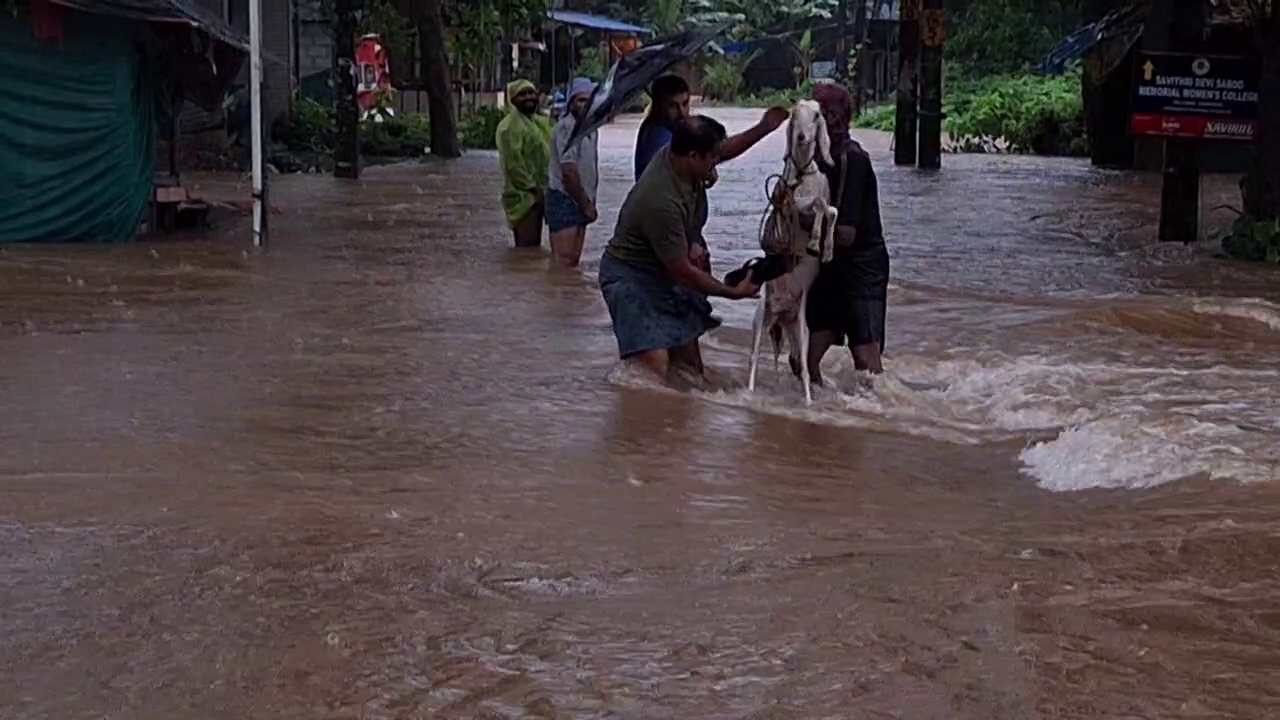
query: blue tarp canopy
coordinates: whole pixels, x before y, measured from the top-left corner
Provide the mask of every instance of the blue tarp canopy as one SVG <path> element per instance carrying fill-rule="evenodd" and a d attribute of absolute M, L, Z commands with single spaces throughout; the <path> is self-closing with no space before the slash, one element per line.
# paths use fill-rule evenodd
<path fill-rule="evenodd" d="M 1100 47 L 1108 56 L 1102 64 L 1102 75 L 1108 74 L 1141 35 L 1149 8 L 1144 5 L 1131 5 L 1110 12 L 1100 20 L 1082 27 L 1060 42 L 1036 67 L 1036 71 L 1045 74 L 1062 74 L 1070 63 L 1082 59 Z"/>
<path fill-rule="evenodd" d="M 547 13 L 550 20 L 557 23 L 619 34 L 638 35 L 652 35 L 652 30 L 611 19 L 573 11 L 553 10 Z"/>

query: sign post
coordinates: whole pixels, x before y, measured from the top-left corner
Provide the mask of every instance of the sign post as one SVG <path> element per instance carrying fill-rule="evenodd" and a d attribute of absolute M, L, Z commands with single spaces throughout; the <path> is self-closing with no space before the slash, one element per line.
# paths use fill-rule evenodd
<path fill-rule="evenodd" d="M 1148 52 L 1137 54 L 1131 124 L 1133 135 L 1254 142 L 1258 130 L 1259 66 L 1248 58 Z"/>
<path fill-rule="evenodd" d="M 899 62 L 896 95 L 894 142 L 894 164 L 901 166 L 915 165 L 917 158 L 918 85 L 920 48 L 920 27 L 919 18 L 922 8 L 921 0 L 902 0 L 898 32 Z"/>
<path fill-rule="evenodd" d="M 942 99 L 942 64 L 945 35 L 945 17 L 942 0 L 925 0 L 920 21 L 920 29 L 922 46 L 921 61 L 919 116 L 919 140 L 917 166 L 922 169 L 937 169 L 941 167 Z"/>
<path fill-rule="evenodd" d="M 1189 243 L 1198 239 L 1200 179 L 1198 152 L 1200 143 L 1208 141 L 1254 142 L 1258 132 L 1259 67 L 1248 58 L 1160 52 L 1139 52 L 1135 59 L 1135 76 L 1131 115 L 1131 131 L 1134 136 L 1165 138 L 1159 236 L 1161 240 Z"/>

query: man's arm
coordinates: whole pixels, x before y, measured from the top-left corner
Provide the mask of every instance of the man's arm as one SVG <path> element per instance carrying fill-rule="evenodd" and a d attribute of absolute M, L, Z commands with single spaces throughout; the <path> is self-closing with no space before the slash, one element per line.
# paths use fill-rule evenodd
<path fill-rule="evenodd" d="M 571 196 L 587 219 L 593 221 L 597 218 L 596 208 L 583 187 L 576 162 L 563 161 L 560 166 L 561 174 L 566 193 Z"/>
<path fill-rule="evenodd" d="M 735 299 L 754 295 L 755 287 L 731 288 L 718 280 L 707 271 L 695 266 L 690 259 L 690 240 L 686 234 L 680 205 L 672 198 L 644 214 L 642 230 L 651 243 L 657 256 L 673 279 L 704 294 Z"/>
<path fill-rule="evenodd" d="M 594 204 L 587 194 L 581 180 L 578 167 L 581 160 L 583 139 L 567 148 L 561 155 L 559 168 L 566 193 L 572 197 L 584 215 L 591 221 L 596 220 L 596 210 Z M 556 139 L 567 142 L 569 133 L 561 133 L 565 137 Z M 553 146 L 564 146 L 559 143 L 554 143 Z"/>
<path fill-rule="evenodd" d="M 735 288 L 726 285 L 707 272 L 692 264 L 687 254 L 671 260 L 664 260 L 664 264 L 668 273 L 679 282 L 705 295 L 735 299 L 741 299 L 754 295 L 757 288 L 751 285 L 749 280 L 744 280 L 743 285 Z"/>
<path fill-rule="evenodd" d="M 732 160 L 740 156 L 780 127 L 786 120 L 789 114 L 783 107 L 771 107 L 756 125 L 742 132 L 728 138 L 721 144 L 720 157 L 721 162 Z"/>

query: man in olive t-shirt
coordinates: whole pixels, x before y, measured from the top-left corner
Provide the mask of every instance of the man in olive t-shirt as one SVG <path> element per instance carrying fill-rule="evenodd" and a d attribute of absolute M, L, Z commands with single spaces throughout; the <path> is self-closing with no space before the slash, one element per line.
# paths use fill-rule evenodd
<path fill-rule="evenodd" d="M 671 144 L 654 157 L 623 203 L 613 237 L 607 245 L 599 270 L 600 287 L 611 316 L 621 358 L 638 361 L 665 380 L 673 362 L 686 365 L 700 373 L 702 369 L 698 340 L 705 332 L 717 326 L 707 295 L 738 299 L 754 296 L 759 289 L 746 280 L 738 287 L 728 287 L 700 266 L 706 253 L 702 232 L 708 217 L 704 179 L 720 160 L 720 146 L 728 136 L 723 126 L 710 118 L 694 115 L 675 126 Z"/>

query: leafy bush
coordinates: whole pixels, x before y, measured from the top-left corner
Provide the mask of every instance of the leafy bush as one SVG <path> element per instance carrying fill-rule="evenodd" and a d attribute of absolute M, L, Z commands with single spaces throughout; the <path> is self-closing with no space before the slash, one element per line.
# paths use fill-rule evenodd
<path fill-rule="evenodd" d="M 602 81 L 609 69 L 608 56 L 603 48 L 594 46 L 583 49 L 580 54 L 578 64 L 574 71 L 574 75 L 588 78 L 597 82 Z"/>
<path fill-rule="evenodd" d="M 1084 155 L 1088 150 L 1085 134 L 1083 105 L 1078 72 L 1062 76 L 1021 75 L 991 78 L 970 86 L 950 89 L 950 101 L 944 104 L 945 130 L 953 141 L 963 147 L 983 146 L 1002 141 L 1013 152 L 1047 155 Z"/>
<path fill-rule="evenodd" d="M 777 106 L 790 107 L 800 100 L 811 98 L 813 90 L 817 83 L 811 80 L 806 80 L 794 89 L 780 90 L 764 94 L 746 96 L 740 99 L 738 104 L 748 107 L 768 107 Z"/>
<path fill-rule="evenodd" d="M 892 132 L 896 124 L 896 103 L 890 102 L 867 107 L 862 114 L 854 119 L 853 127 Z"/>
<path fill-rule="evenodd" d="M 1247 215 L 1242 215 L 1235 222 L 1231 233 L 1223 239 L 1223 249 L 1228 255 L 1244 260 L 1280 264 L 1280 223 L 1275 220 L 1259 220 Z"/>
<path fill-rule="evenodd" d="M 392 117 L 380 122 L 368 120 L 361 123 L 360 134 L 361 153 L 365 155 L 387 157 L 421 157 L 429 152 L 430 138 L 430 123 L 428 115 L 411 115 L 400 117 Z"/>
<path fill-rule="evenodd" d="M 1071 73 L 1061 77 L 1034 75 L 1002 76 L 983 79 L 949 81 L 944 89 L 944 130 L 960 152 L 979 152 L 1002 145 L 1009 152 L 1077 156 L 1088 154 L 1079 73 Z M 855 121 L 855 126 L 892 132 L 895 124 L 895 105 L 891 102 L 872 107 Z"/>
<path fill-rule="evenodd" d="M 295 97 L 288 114 L 277 121 L 272 130 L 272 139 L 285 144 L 289 149 L 319 152 L 332 150 L 335 142 L 337 131 L 336 114 L 333 109 L 309 98 Z"/>
<path fill-rule="evenodd" d="M 754 52 L 731 55 L 715 53 L 705 55 L 700 65 L 702 80 L 702 94 L 705 99 L 718 102 L 734 102 L 739 98 L 744 82 L 744 71 L 759 54 L 758 50 Z"/>
<path fill-rule="evenodd" d="M 462 119 L 459 128 L 459 138 L 463 147 L 478 149 L 496 149 L 496 144 L 495 136 L 498 125 L 506 114 L 504 110 L 495 106 L 481 106 L 472 111 Z"/>
<path fill-rule="evenodd" d="M 337 139 L 337 119 L 335 110 L 309 98 L 296 97 L 288 114 L 280 119 L 273 128 L 273 139 L 284 144 L 289 150 L 327 154 L 333 152 Z M 430 122 L 426 115 L 386 117 L 383 122 L 363 121 L 360 127 L 361 152 L 372 156 L 395 157 L 420 157 L 428 151 L 430 140 Z"/>

